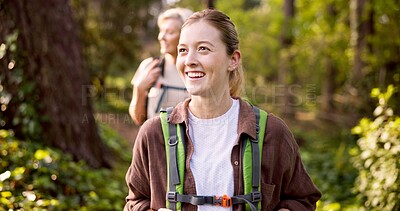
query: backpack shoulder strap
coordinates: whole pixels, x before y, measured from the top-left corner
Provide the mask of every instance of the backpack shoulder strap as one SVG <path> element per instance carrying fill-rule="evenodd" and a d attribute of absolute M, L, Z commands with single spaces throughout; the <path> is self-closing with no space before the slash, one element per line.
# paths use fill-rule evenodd
<path fill-rule="evenodd" d="M 253 205 L 261 209 L 261 205 L 257 202 L 261 201 L 260 180 L 261 171 L 262 151 L 266 126 L 267 118 L 268 113 L 264 111 L 253 105 L 253 109 L 256 119 L 256 139 L 248 139 L 243 141 L 244 146 L 243 149 L 243 169 L 244 189 L 244 193 L 247 199 L 251 201 Z M 247 203 L 246 210 L 250 210 L 250 207 Z"/>
<path fill-rule="evenodd" d="M 185 159 L 184 138 L 184 130 L 182 125 L 176 125 L 170 123 L 170 116 L 174 108 L 170 107 L 165 110 L 161 110 L 160 115 L 161 124 L 163 132 L 166 153 L 167 171 L 167 193 L 166 208 L 173 210 L 181 210 L 181 203 L 176 200 L 178 194 L 183 194 L 184 180 Z"/>

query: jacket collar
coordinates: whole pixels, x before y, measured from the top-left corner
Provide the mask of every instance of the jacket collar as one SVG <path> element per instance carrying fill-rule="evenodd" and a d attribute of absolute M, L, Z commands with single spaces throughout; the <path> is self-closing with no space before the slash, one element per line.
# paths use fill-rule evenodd
<path fill-rule="evenodd" d="M 248 135 L 253 139 L 257 138 L 256 137 L 256 121 L 254 113 L 252 107 L 248 102 L 244 101 L 240 98 L 236 98 L 239 100 L 240 108 L 239 113 L 238 132 L 239 136 L 243 133 L 244 133 Z M 189 98 L 184 101 L 180 103 L 176 106 L 171 114 L 169 121 L 173 124 L 179 124 L 185 122 L 187 126 L 188 118 L 188 106 L 191 99 Z"/>

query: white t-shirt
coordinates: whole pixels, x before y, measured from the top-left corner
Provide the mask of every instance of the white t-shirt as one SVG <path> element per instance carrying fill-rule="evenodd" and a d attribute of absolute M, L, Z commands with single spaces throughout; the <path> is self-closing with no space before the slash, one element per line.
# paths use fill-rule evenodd
<path fill-rule="evenodd" d="M 148 94 L 147 111 L 147 117 L 148 119 L 158 115 L 160 108 L 166 108 L 175 106 L 180 102 L 184 101 L 189 95 L 185 88 L 184 84 L 180 77 L 179 73 L 176 68 L 175 64 L 165 61 L 164 72 L 164 76 L 160 76 L 156 82 L 155 86 L 150 89 Z M 154 58 L 146 58 L 140 65 L 131 82 L 132 86 L 136 86 L 139 80 L 144 80 L 141 78 L 145 77 L 145 68 Z"/>
<path fill-rule="evenodd" d="M 234 184 L 233 169 L 231 161 L 231 155 L 233 147 L 236 144 L 238 135 L 237 132 L 238 131 L 239 101 L 232 99 L 233 102 L 231 107 L 224 115 L 211 119 L 200 119 L 196 117 L 189 111 L 189 134 L 194 146 L 194 152 L 190 161 L 190 167 L 193 173 L 197 192 L 196 195 L 205 196 L 221 196 L 226 195 L 231 197 L 234 193 Z M 231 209 L 210 205 L 202 205 L 197 207 L 199 211 L 226 211 Z"/>

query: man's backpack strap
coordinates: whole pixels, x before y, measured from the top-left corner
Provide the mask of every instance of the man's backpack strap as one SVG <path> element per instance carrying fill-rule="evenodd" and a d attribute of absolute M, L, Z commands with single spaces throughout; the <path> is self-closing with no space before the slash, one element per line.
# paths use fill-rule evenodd
<path fill-rule="evenodd" d="M 171 86 L 162 84 L 161 85 L 162 92 L 157 104 L 157 106 L 155 110 L 155 112 L 158 112 L 160 110 L 161 106 L 162 103 L 164 98 L 166 95 L 166 93 L 169 89 L 181 91 L 186 91 L 186 88 L 184 87 Z"/>
<path fill-rule="evenodd" d="M 183 194 L 184 181 L 185 157 L 184 140 L 183 136 L 184 131 L 183 127 L 180 123 L 178 126 L 170 123 L 170 116 L 174 108 L 170 107 L 160 112 L 160 116 L 161 122 L 164 138 L 166 154 L 167 168 L 167 196 L 166 207 L 172 210 L 181 210 L 181 203 L 176 200 L 177 194 Z"/>
<path fill-rule="evenodd" d="M 253 109 L 256 119 L 256 139 L 252 139 L 250 138 L 242 142 L 244 143 L 243 152 L 243 168 L 244 190 L 245 197 L 252 202 L 254 206 L 258 207 L 259 211 L 261 208 L 261 204 L 257 203 L 262 199 L 260 188 L 261 189 L 260 181 L 261 171 L 262 149 L 264 138 L 267 119 L 267 112 L 260 109 L 253 105 Z M 254 210 L 246 203 L 246 210 Z"/>

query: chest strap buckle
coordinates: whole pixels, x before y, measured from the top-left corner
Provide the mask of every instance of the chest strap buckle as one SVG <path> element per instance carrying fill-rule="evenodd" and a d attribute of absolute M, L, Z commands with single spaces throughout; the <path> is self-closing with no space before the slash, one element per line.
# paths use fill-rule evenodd
<path fill-rule="evenodd" d="M 178 192 L 174 192 L 170 191 L 171 192 L 167 192 L 167 197 L 166 197 L 169 202 L 171 202 L 175 203 L 179 200 L 177 200 Z"/>
<path fill-rule="evenodd" d="M 223 197 L 219 196 L 215 196 L 214 203 L 214 205 L 219 206 L 221 206 L 227 208 L 232 206 L 232 199 L 226 195 L 221 196 Z"/>
<path fill-rule="evenodd" d="M 257 202 L 261 201 L 262 197 L 261 193 L 258 191 L 254 191 L 256 192 L 251 192 L 251 201 L 253 202 Z"/>

